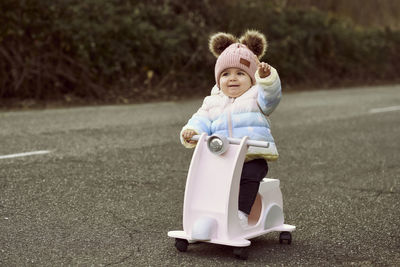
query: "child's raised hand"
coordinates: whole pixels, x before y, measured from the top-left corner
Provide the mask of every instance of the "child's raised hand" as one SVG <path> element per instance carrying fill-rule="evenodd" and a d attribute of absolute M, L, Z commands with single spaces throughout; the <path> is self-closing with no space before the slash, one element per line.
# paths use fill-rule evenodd
<path fill-rule="evenodd" d="M 258 67 L 258 71 L 260 78 L 264 78 L 268 77 L 271 73 L 271 66 L 264 62 L 260 62 L 262 63 L 259 63 Z"/>
<path fill-rule="evenodd" d="M 188 129 L 186 130 L 184 130 L 182 134 L 183 139 L 188 143 L 192 144 L 196 144 L 198 142 L 190 139 L 197 133 L 195 131 Z"/>

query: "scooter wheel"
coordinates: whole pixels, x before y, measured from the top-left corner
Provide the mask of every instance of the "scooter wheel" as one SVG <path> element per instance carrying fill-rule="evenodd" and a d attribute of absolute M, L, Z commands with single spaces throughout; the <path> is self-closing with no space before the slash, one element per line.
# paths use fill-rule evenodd
<path fill-rule="evenodd" d="M 288 244 L 291 244 L 292 238 L 292 236 L 290 232 L 281 232 L 280 234 L 279 241 L 281 245 L 284 242 L 282 241 L 287 241 Z"/>
<path fill-rule="evenodd" d="M 249 251 L 248 251 L 247 247 L 236 247 L 233 249 L 233 253 L 236 258 L 243 260 L 247 260 L 248 258 Z"/>
<path fill-rule="evenodd" d="M 175 247 L 181 252 L 186 252 L 189 244 L 189 242 L 185 239 L 176 238 L 175 241 Z"/>

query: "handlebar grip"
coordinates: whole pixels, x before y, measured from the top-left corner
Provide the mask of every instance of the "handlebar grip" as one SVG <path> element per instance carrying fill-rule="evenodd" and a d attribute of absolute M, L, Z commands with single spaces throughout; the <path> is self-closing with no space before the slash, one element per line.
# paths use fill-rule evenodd
<path fill-rule="evenodd" d="M 269 148 L 270 144 L 269 142 L 264 141 L 252 140 L 248 140 L 247 143 L 247 145 L 256 147 L 260 147 Z M 241 139 L 235 138 L 227 138 L 230 144 L 235 144 L 239 145 L 241 141 Z M 200 138 L 200 135 L 195 135 L 190 139 L 197 142 Z M 212 136 L 207 136 L 206 139 L 207 140 Z"/>

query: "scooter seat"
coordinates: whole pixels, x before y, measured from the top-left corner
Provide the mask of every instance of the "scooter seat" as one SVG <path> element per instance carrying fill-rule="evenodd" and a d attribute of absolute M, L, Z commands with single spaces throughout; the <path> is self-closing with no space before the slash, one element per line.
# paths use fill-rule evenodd
<path fill-rule="evenodd" d="M 263 178 L 262 182 L 261 180 L 259 191 L 262 192 L 269 190 L 270 190 L 274 189 L 279 188 L 280 183 L 279 179 L 267 178 Z"/>

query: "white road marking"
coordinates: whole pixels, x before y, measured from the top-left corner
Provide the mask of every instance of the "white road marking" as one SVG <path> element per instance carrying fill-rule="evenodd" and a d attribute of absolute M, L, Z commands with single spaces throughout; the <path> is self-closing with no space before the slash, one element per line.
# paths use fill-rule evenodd
<path fill-rule="evenodd" d="M 377 108 L 369 110 L 369 113 L 377 113 L 388 112 L 400 110 L 400 106 L 389 106 L 391 107 Z"/>
<path fill-rule="evenodd" d="M 41 151 L 36 151 L 20 153 L 14 154 L 4 155 L 0 155 L 0 159 L 14 158 L 19 157 L 29 156 L 34 155 L 38 155 L 50 153 L 52 151 L 43 150 Z"/>

